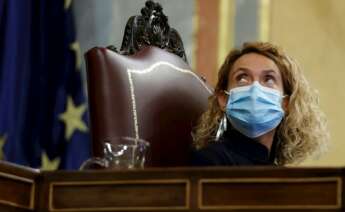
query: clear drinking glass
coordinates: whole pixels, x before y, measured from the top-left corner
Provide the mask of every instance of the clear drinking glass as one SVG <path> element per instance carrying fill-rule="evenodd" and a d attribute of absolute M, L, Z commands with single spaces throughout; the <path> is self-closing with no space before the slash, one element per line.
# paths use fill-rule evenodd
<path fill-rule="evenodd" d="M 92 157 L 83 162 L 79 169 L 82 170 L 92 170 L 103 169 L 107 169 L 109 165 L 108 166 L 108 162 L 105 158 L 97 157 Z"/>
<path fill-rule="evenodd" d="M 122 169 L 143 168 L 144 166 L 146 153 L 149 147 L 149 143 L 142 139 L 138 139 L 130 137 L 116 137 L 118 138 L 108 139 L 104 142 L 104 156 L 108 163 L 108 169 Z"/>
<path fill-rule="evenodd" d="M 118 137 L 114 138 L 108 139 L 104 141 L 103 145 L 104 157 L 93 157 L 87 160 L 81 165 L 80 170 L 101 169 L 122 169 L 143 168 L 145 163 L 145 158 L 147 151 L 149 147 L 149 142 L 142 139 L 138 139 L 130 137 Z"/>

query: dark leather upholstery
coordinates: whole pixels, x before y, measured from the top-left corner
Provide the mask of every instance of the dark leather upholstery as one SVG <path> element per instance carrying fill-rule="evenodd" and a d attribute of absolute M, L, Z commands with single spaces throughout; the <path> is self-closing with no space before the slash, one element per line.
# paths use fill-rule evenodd
<path fill-rule="evenodd" d="M 87 66 L 87 77 L 93 151 L 94 156 L 102 156 L 102 143 L 105 139 L 120 136 L 140 137 L 150 142 L 150 150 L 147 156 L 147 166 L 179 166 L 188 165 L 190 145 L 192 141 L 191 130 L 201 113 L 206 110 L 208 98 L 212 91 L 197 75 L 190 71 L 190 67 L 179 57 L 164 50 L 154 47 L 148 47 L 133 55 L 129 56 L 121 55 L 107 49 L 97 47 L 88 51 L 85 55 Z"/>

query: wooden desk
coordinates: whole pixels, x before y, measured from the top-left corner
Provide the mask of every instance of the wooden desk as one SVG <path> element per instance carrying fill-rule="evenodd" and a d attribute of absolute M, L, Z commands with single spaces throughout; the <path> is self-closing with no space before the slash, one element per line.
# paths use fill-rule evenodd
<path fill-rule="evenodd" d="M 150 211 L 283 211 L 344 211 L 344 168 L 296 168 L 250 167 L 219 168 L 215 167 L 205 168 L 162 168 L 122 171 L 65 171 L 41 172 L 1 162 L 0 167 L 0 211 Z"/>

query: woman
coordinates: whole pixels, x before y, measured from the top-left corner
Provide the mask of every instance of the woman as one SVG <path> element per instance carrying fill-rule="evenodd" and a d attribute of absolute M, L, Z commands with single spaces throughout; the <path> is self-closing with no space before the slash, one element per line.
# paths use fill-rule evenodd
<path fill-rule="evenodd" d="M 194 143 L 197 150 L 193 154 L 193 164 L 206 166 L 215 165 L 280 165 L 293 164 L 303 161 L 307 156 L 324 151 L 329 139 L 325 118 L 318 106 L 318 99 L 317 94 L 309 85 L 296 62 L 285 54 L 281 49 L 269 43 L 252 42 L 244 44 L 242 48 L 232 50 L 227 57 L 218 74 L 218 80 L 214 94 L 210 97 L 208 110 L 203 114 L 198 125 L 193 133 Z"/>

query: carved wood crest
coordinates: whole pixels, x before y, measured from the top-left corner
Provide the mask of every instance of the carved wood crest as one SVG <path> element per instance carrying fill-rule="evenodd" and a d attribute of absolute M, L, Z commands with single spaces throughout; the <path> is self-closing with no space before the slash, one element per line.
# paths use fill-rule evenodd
<path fill-rule="evenodd" d="M 108 48 L 114 51 L 124 55 L 131 55 L 139 51 L 144 47 L 150 45 L 159 47 L 177 55 L 187 62 L 186 56 L 181 38 L 178 32 L 173 28 L 169 26 L 168 21 L 168 17 L 163 13 L 163 9 L 161 5 L 150 0 L 145 2 L 145 7 L 141 9 L 141 15 L 133 16 L 129 18 L 126 25 L 123 39 L 120 51 L 117 51 L 116 47 L 110 45 Z"/>

